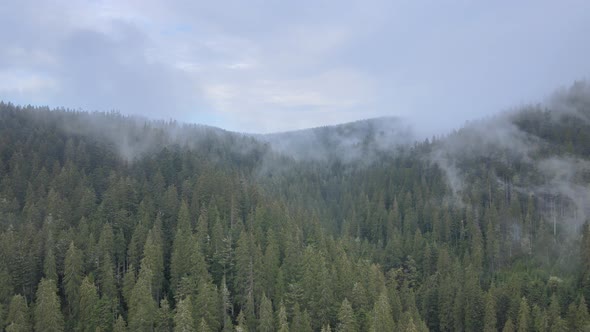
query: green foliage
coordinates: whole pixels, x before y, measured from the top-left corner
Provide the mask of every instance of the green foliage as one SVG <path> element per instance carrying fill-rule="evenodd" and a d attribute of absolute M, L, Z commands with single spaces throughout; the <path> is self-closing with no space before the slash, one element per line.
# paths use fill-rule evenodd
<path fill-rule="evenodd" d="M 273 309 L 271 301 L 267 298 L 265 294 L 263 294 L 260 305 L 259 312 L 259 326 L 258 331 L 265 332 L 271 332 L 275 330 L 274 316 Z"/>
<path fill-rule="evenodd" d="M 373 310 L 371 313 L 370 324 L 370 330 L 375 332 L 380 331 L 394 331 L 395 327 L 388 298 L 387 293 L 383 292 L 381 294 L 375 303 Z"/>
<path fill-rule="evenodd" d="M 195 331 L 195 326 L 194 319 L 192 311 L 192 305 L 190 297 L 180 300 L 177 304 L 176 313 L 174 317 L 174 332 L 190 332 Z"/>
<path fill-rule="evenodd" d="M 76 316 L 78 312 L 78 306 L 80 294 L 80 286 L 82 282 L 83 274 L 83 264 L 81 252 L 76 247 L 72 240 L 66 253 L 63 283 L 67 304 L 68 302 L 68 310 L 72 316 Z"/>
<path fill-rule="evenodd" d="M 145 268 L 140 271 L 140 274 L 132 292 L 129 304 L 129 331 L 149 331 L 153 329 L 155 323 L 157 311 L 157 306 L 152 296 L 152 273 L 149 268 Z"/>
<path fill-rule="evenodd" d="M 443 138 L 385 151 L 371 149 L 377 131 L 365 129 L 366 140 L 359 144 L 359 156 L 348 160 L 334 151 L 316 160 L 296 159 L 277 153 L 259 139 L 210 128 L 166 122 L 140 121 L 113 113 L 90 113 L 0 104 L 0 303 L 6 312 L 3 327 L 8 331 L 56 330 L 105 331 L 233 331 L 386 331 L 390 330 L 415 331 L 494 331 L 501 330 L 536 331 L 587 330 L 590 323 L 586 300 L 590 295 L 590 227 L 581 220 L 574 201 L 550 190 L 549 182 L 560 177 L 540 172 L 537 165 L 557 160 L 573 160 L 582 165 L 590 159 L 589 124 L 581 120 L 589 109 L 579 96 L 568 101 L 574 113 L 561 114 L 532 107 L 505 119 L 529 138 L 526 156 L 488 142 L 486 133 L 468 127 Z M 462 181 L 460 190 L 452 187 L 439 159 L 441 151 Z M 580 190 L 590 185 L 590 175 L 583 171 L 570 175 Z M 333 127 L 316 132 L 331 148 Z M 531 196 L 527 188 L 549 188 Z M 337 129 L 342 138 L 350 133 Z"/>
<path fill-rule="evenodd" d="M 91 332 L 95 331 L 99 324 L 99 310 L 100 310 L 98 293 L 96 288 L 92 281 L 87 277 L 82 280 L 79 292 L 80 298 L 78 306 L 79 314 L 79 320 L 78 331 Z"/>
<path fill-rule="evenodd" d="M 338 321 L 339 321 L 337 329 L 338 332 L 354 332 L 358 331 L 354 313 L 351 305 L 349 301 L 345 298 L 342 302 L 338 315 Z"/>
<path fill-rule="evenodd" d="M 34 326 L 36 331 L 46 331 L 51 332 L 64 331 L 64 319 L 61 311 L 60 300 L 57 293 L 57 289 L 53 280 L 49 279 L 42 279 L 39 284 L 36 296 L 34 311 L 34 320 L 35 322 Z"/>
<path fill-rule="evenodd" d="M 30 314 L 28 306 L 25 298 L 21 295 L 14 295 L 11 300 L 6 319 L 6 330 L 14 332 L 28 332 L 32 331 L 32 327 Z"/>

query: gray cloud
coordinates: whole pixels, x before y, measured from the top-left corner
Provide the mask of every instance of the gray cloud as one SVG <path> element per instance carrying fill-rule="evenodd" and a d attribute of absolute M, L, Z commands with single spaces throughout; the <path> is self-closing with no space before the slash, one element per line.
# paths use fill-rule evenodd
<path fill-rule="evenodd" d="M 498 3 L 494 5 L 455 1 L 423 3 L 381 1 L 324 1 L 320 3 L 250 2 L 231 1 L 213 2 L 177 0 L 169 1 L 22 1 L 5 3 L 1 6 L 0 39 L 4 43 L 0 55 L 0 99 L 16 102 L 101 110 L 119 109 L 122 113 L 141 114 L 156 118 L 176 118 L 182 121 L 207 123 L 238 131 L 265 132 L 304 128 L 379 116 L 401 116 L 414 123 L 424 137 L 461 125 L 465 120 L 491 114 L 509 106 L 538 99 L 556 86 L 589 75 L 590 46 L 586 41 L 586 32 L 590 27 L 588 2 L 576 1 L 567 6 L 552 2 Z"/>

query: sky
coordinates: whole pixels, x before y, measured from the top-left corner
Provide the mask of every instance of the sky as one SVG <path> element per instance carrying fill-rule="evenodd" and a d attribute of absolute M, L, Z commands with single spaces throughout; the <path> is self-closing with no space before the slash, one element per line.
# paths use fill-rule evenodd
<path fill-rule="evenodd" d="M 437 133 L 459 127 L 466 122 L 523 105 L 542 101 L 555 90 L 590 76 L 590 1 L 557 1 L 473 1 L 461 0 L 415 1 L 376 0 L 300 1 L 256 0 L 247 1 L 141 0 L 39 1 L 21 0 L 0 2 L 0 100 L 23 105 L 44 105 L 91 111 L 115 111 L 151 118 L 212 125 L 239 132 L 267 133 L 334 124 L 381 116 L 397 116 L 415 124 L 419 131 Z"/>

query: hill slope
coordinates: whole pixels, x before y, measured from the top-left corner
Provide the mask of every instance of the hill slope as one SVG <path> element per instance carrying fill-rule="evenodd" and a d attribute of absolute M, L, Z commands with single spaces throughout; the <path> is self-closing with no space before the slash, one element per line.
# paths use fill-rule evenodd
<path fill-rule="evenodd" d="M 176 330 L 323 331 L 329 326 L 340 331 L 399 330 L 474 331 L 516 328 L 523 330 L 584 330 L 590 322 L 585 299 L 590 296 L 590 233 L 587 223 L 590 181 L 590 89 L 583 82 L 557 94 L 548 105 L 531 107 L 470 125 L 434 142 L 408 144 L 407 133 L 396 119 L 378 119 L 290 133 L 251 137 L 207 127 L 145 121 L 110 113 L 70 112 L 0 104 L 0 326 L 7 329 L 104 330 Z"/>

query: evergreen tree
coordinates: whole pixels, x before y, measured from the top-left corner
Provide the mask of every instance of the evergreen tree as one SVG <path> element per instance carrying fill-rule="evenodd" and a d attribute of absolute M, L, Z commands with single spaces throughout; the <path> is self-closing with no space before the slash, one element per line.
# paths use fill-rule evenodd
<path fill-rule="evenodd" d="M 153 275 L 151 279 L 153 296 L 156 301 L 160 301 L 162 287 L 164 279 L 164 260 L 162 242 L 160 231 L 158 228 L 157 222 L 149 232 L 144 247 L 143 259 L 141 261 L 141 268 L 146 267 L 151 270 Z"/>
<path fill-rule="evenodd" d="M 50 332 L 59 331 L 64 331 L 64 319 L 60 307 L 61 309 L 59 298 L 57 294 L 57 289 L 55 285 L 55 281 L 47 279 L 42 279 L 39 284 L 36 296 L 35 307 L 34 311 L 35 329 L 37 331 L 46 331 Z"/>
<path fill-rule="evenodd" d="M 271 301 L 267 298 L 265 294 L 263 294 L 260 305 L 259 312 L 259 326 L 258 331 L 265 332 L 271 332 L 275 330 L 274 325 L 275 327 L 274 320 L 274 315 Z"/>
<path fill-rule="evenodd" d="M 56 263 L 52 240 L 48 240 L 45 256 L 43 268 L 43 274 L 46 279 L 51 280 L 57 281 L 58 280 Z"/>
<path fill-rule="evenodd" d="M 125 332 L 127 331 L 127 327 L 124 318 L 120 315 L 119 315 L 113 327 L 113 332 Z"/>
<path fill-rule="evenodd" d="M 116 296 L 116 288 L 114 276 L 113 256 L 114 240 L 113 230 L 110 223 L 106 223 L 102 229 L 98 245 L 99 255 L 99 262 L 98 277 L 97 279 L 101 296 L 104 296 L 109 299 L 114 299 Z"/>
<path fill-rule="evenodd" d="M 575 317 L 575 328 L 579 330 L 587 330 L 590 326 L 590 317 L 584 296 L 582 296 L 577 307 Z"/>
<path fill-rule="evenodd" d="M 160 332 L 171 332 L 173 329 L 173 315 L 169 305 L 168 300 L 164 297 L 160 302 L 160 306 L 158 310 L 157 318 L 155 326 L 155 331 Z"/>
<path fill-rule="evenodd" d="M 532 310 L 533 330 L 539 332 L 543 332 L 547 331 L 548 327 L 547 318 L 545 314 L 546 313 L 542 311 L 539 306 L 535 304 Z"/>
<path fill-rule="evenodd" d="M 79 313 L 79 323 L 78 327 L 79 331 L 88 332 L 94 332 L 99 325 L 99 299 L 95 285 L 92 282 L 88 277 L 85 277 L 82 282 L 79 290 L 80 298 L 78 307 Z"/>
<path fill-rule="evenodd" d="M 194 319 L 197 323 L 204 319 L 208 328 L 217 331 L 221 326 L 220 305 L 216 286 L 209 282 L 204 281 L 200 283 L 195 301 L 194 300 L 195 306 L 194 312 L 195 316 Z"/>
<path fill-rule="evenodd" d="M 64 265 L 64 273 L 63 282 L 66 299 L 68 306 L 68 310 L 70 314 L 76 316 L 78 308 L 80 286 L 82 282 L 83 274 L 83 269 L 82 256 L 80 252 L 76 247 L 72 240 L 66 253 Z"/>
<path fill-rule="evenodd" d="M 245 317 L 242 311 L 238 314 L 237 321 L 238 325 L 236 327 L 236 332 L 247 332 L 249 331 L 248 327 Z"/>
<path fill-rule="evenodd" d="M 199 324 L 198 328 L 198 332 L 210 332 L 212 331 L 209 327 L 205 319 L 203 318 L 202 318 Z"/>
<path fill-rule="evenodd" d="M 529 315 L 530 317 L 529 307 L 526 298 L 523 297 L 521 301 L 519 310 L 518 319 L 517 331 L 520 332 L 527 332 L 529 329 L 529 322 L 530 320 Z"/>
<path fill-rule="evenodd" d="M 181 300 L 177 304 L 176 313 L 174 317 L 174 332 L 190 332 L 195 331 L 195 327 L 193 315 L 192 310 L 192 305 L 190 297 Z"/>
<path fill-rule="evenodd" d="M 129 331 L 150 331 L 153 329 L 156 318 L 157 310 L 157 306 L 152 296 L 152 291 L 151 287 L 152 281 L 152 274 L 148 267 L 140 271 L 140 274 L 132 292 L 129 305 Z"/>
<path fill-rule="evenodd" d="M 357 327 L 355 317 L 352 306 L 349 301 L 345 298 L 342 302 L 338 315 L 338 321 L 339 321 L 337 329 L 338 332 L 357 332 Z"/>
<path fill-rule="evenodd" d="M 502 332 L 515 332 L 514 323 L 513 325 L 512 319 L 509 318 L 506 322 L 502 330 Z"/>
<path fill-rule="evenodd" d="M 294 310 L 293 314 L 293 318 L 290 329 L 291 331 L 312 332 L 313 330 L 311 324 L 311 320 L 306 310 L 302 312 L 301 311 L 298 304 L 296 304 Z"/>
<path fill-rule="evenodd" d="M 382 292 L 375 303 L 373 310 L 371 314 L 371 322 L 370 320 L 371 331 L 393 331 L 395 327 L 391 312 L 391 309 L 386 292 Z"/>
<path fill-rule="evenodd" d="M 281 301 L 279 305 L 279 309 L 277 315 L 277 320 L 278 324 L 277 331 L 280 332 L 289 332 L 289 327 L 286 309 L 284 303 Z"/>
<path fill-rule="evenodd" d="M 496 310 L 496 306 L 495 299 L 492 293 L 488 292 L 486 296 L 485 308 L 484 325 L 484 332 L 496 332 L 497 330 L 496 323 L 497 325 Z"/>
<path fill-rule="evenodd" d="M 28 332 L 32 331 L 32 327 L 29 309 L 25 298 L 21 295 L 14 295 L 11 300 L 6 319 L 6 330 L 14 332 Z"/>

